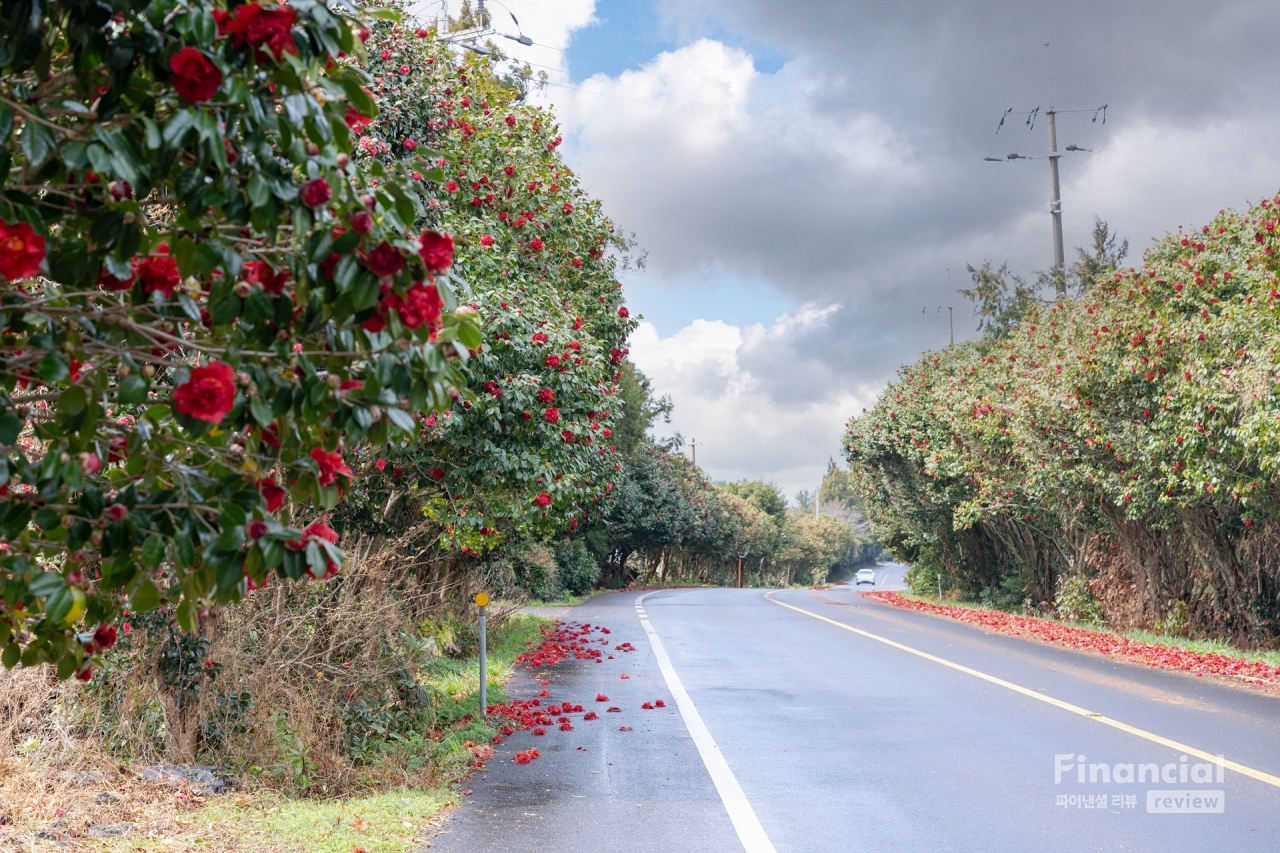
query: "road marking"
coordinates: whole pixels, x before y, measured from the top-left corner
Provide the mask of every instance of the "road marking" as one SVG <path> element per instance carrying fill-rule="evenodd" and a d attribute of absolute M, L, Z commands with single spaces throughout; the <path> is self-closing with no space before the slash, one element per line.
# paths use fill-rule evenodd
<path fill-rule="evenodd" d="M 660 668 L 688 730 L 711 777 L 746 853 L 777 853 L 729 766 L 701 718 L 692 700 L 684 688 L 657 634 L 644 614 L 640 604 L 647 594 L 637 599 L 636 608 Z"/>
<path fill-rule="evenodd" d="M 1202 758 L 1254 779 L 1276 787 L 1280 787 L 1280 777 L 1225 759 L 1190 746 L 1088 710 L 1083 708 L 931 654 L 795 606 L 775 600 L 769 592 L 765 597 L 772 602 L 786 608 L 967 674 L 1057 707 L 1072 713 L 1176 750 L 1188 755 Z"/>

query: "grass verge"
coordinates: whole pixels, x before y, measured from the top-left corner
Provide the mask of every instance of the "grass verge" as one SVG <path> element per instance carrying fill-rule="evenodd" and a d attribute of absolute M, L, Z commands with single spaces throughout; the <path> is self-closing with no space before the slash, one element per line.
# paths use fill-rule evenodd
<path fill-rule="evenodd" d="M 252 853 L 396 853 L 417 849 L 443 820 L 442 811 L 455 802 L 458 786 L 475 767 L 474 745 L 487 743 L 496 732 L 477 715 L 479 683 L 478 658 L 438 658 L 419 678 L 440 701 L 438 719 L 455 721 L 437 731 L 419 733 L 403 747 L 423 757 L 418 769 L 393 788 L 369 789 L 339 798 L 297 798 L 243 779 L 244 789 L 210 797 L 191 787 L 145 782 L 94 742 L 80 740 L 57 719 L 56 701 L 46 704 L 47 723 L 16 746 L 0 743 L 0 850 L 54 849 L 108 853 L 189 853 L 230 850 Z M 490 703 L 505 701 L 504 685 L 514 672 L 516 656 L 542 639 L 540 631 L 550 620 L 517 613 L 489 632 L 488 678 Z M 15 691 L 31 692 L 45 676 L 37 670 L 0 672 Z"/>

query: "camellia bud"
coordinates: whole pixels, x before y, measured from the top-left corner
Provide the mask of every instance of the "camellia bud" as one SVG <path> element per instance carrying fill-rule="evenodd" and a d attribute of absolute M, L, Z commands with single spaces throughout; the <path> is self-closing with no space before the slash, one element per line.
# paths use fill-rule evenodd
<path fill-rule="evenodd" d="M 341 383 L 341 378 L 335 374 L 331 374 L 327 377 L 326 381 L 329 387 L 335 389 L 339 387 Z"/>
<path fill-rule="evenodd" d="M 64 515 L 60 520 L 60 526 L 64 529 L 68 529 L 74 525 L 75 521 L 73 517 L 69 515 Z"/>
<path fill-rule="evenodd" d="M 376 198 L 371 194 L 367 194 L 361 197 L 362 204 L 371 212 L 376 208 Z"/>
<path fill-rule="evenodd" d="M 114 521 L 122 521 L 128 516 L 129 512 L 128 507 L 122 504 L 116 503 L 107 507 L 106 511 L 108 516 Z"/>
<path fill-rule="evenodd" d="M 253 380 L 247 372 L 242 371 L 237 374 L 237 380 L 241 386 L 248 387 Z"/>
<path fill-rule="evenodd" d="M 154 366 L 150 364 L 148 364 L 143 367 L 143 374 L 148 378 L 154 377 L 156 370 Z"/>
<path fill-rule="evenodd" d="M 449 388 L 447 393 L 450 399 L 455 401 L 459 399 L 460 393 L 457 388 L 453 388 Z"/>
<path fill-rule="evenodd" d="M 335 159 L 336 165 L 341 169 L 345 169 L 350 162 L 350 159 L 348 155 L 344 153 L 339 153 Z"/>
<path fill-rule="evenodd" d="M 456 309 L 455 314 L 459 316 L 467 316 L 476 315 L 477 313 L 476 309 L 469 305 L 461 305 Z"/>
<path fill-rule="evenodd" d="M 63 451 L 59 457 L 59 461 L 63 464 L 67 464 L 71 459 L 70 453 Z"/>
<path fill-rule="evenodd" d="M 237 282 L 234 289 L 237 296 L 243 299 L 249 297 L 253 290 L 252 286 L 247 281 L 242 280 Z"/>
<path fill-rule="evenodd" d="M 126 377 L 130 375 L 132 371 L 130 367 L 126 364 L 120 366 L 117 372 L 120 377 Z"/>
<path fill-rule="evenodd" d="M 307 153 L 311 156 L 315 156 L 319 154 L 319 146 L 313 142 L 309 142 L 306 147 Z"/>
<path fill-rule="evenodd" d="M 81 586 L 84 582 L 84 574 L 78 570 L 73 570 L 66 575 L 66 582 L 72 586 Z"/>
<path fill-rule="evenodd" d="M 100 547 L 104 538 L 102 530 L 96 528 L 92 533 L 90 538 L 92 543 L 95 547 Z"/>

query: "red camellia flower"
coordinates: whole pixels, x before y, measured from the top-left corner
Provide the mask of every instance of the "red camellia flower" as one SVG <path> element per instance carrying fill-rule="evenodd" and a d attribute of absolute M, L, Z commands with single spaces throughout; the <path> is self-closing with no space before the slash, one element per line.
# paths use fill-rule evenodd
<path fill-rule="evenodd" d="M 421 248 L 419 253 L 428 271 L 437 272 L 445 270 L 452 264 L 454 249 L 454 242 L 450 235 L 442 234 L 432 231 L 424 231 L 421 236 Z"/>
<path fill-rule="evenodd" d="M 176 387 L 172 394 L 173 402 L 177 411 L 192 418 L 212 423 L 220 423 L 234 406 L 235 390 L 235 373 L 231 366 L 214 360 L 205 366 L 193 368 L 188 381 Z"/>
<path fill-rule="evenodd" d="M 280 59 L 285 54 L 296 55 L 298 51 L 292 37 L 292 28 L 297 16 L 296 11 L 287 5 L 280 5 L 270 9 L 263 8 L 257 1 L 236 6 L 234 14 L 222 13 L 219 22 L 219 31 L 231 37 L 233 46 L 241 48 L 253 47 L 256 61 L 266 61 L 272 58 Z"/>
<path fill-rule="evenodd" d="M 316 462 L 319 469 L 318 482 L 323 486 L 335 483 L 339 475 L 354 480 L 354 474 L 350 467 L 345 463 L 339 452 L 327 452 L 318 447 L 310 451 L 310 458 Z"/>
<path fill-rule="evenodd" d="M 551 496 L 547 492 L 542 492 L 535 497 L 534 502 L 539 506 L 544 508 L 550 506 L 552 502 Z"/>
<path fill-rule="evenodd" d="M 510 114 L 505 117 L 505 122 L 508 126 L 513 127 L 516 125 L 517 121 L 515 116 Z"/>
<path fill-rule="evenodd" d="M 435 334 L 442 325 L 443 302 L 435 285 L 417 282 L 401 297 L 394 293 L 388 294 L 381 304 L 382 311 L 394 309 L 405 327 L 411 329 L 416 329 L 425 324 L 431 331 L 431 337 L 434 341 Z"/>
<path fill-rule="evenodd" d="M 558 423 L 560 419 L 560 415 L 557 408 L 549 408 L 544 411 L 544 420 L 548 423 Z"/>
<path fill-rule="evenodd" d="M 289 278 L 289 272 L 287 268 L 281 268 L 277 273 L 266 261 L 251 261 L 243 265 L 242 274 L 245 281 L 251 284 L 259 284 L 268 292 L 279 295 L 283 293 L 284 287 Z"/>
<path fill-rule="evenodd" d="M 31 278 L 38 274 L 41 263 L 45 257 L 45 239 L 34 232 L 27 223 L 10 224 L 0 219 L 0 273 L 10 282 Z"/>
<path fill-rule="evenodd" d="M 540 402 L 545 403 L 549 403 L 553 401 L 554 397 L 554 390 L 549 388 L 543 388 L 539 390 L 538 395 Z"/>
<path fill-rule="evenodd" d="M 251 539 L 256 540 L 261 538 L 267 534 L 268 530 L 268 526 L 264 520 L 256 519 L 246 524 L 246 535 Z"/>
<path fill-rule="evenodd" d="M 370 271 L 379 276 L 393 275 L 403 269 L 405 263 L 404 258 L 399 251 L 386 242 L 382 242 L 369 253 L 366 258 L 366 264 Z"/>
<path fill-rule="evenodd" d="M 546 365 L 551 368 L 559 368 L 561 364 L 560 356 L 554 355 L 548 355 L 545 360 Z"/>
<path fill-rule="evenodd" d="M 97 284 L 105 289 L 112 291 L 126 291 L 131 289 L 136 278 L 136 272 L 132 270 L 128 280 L 122 280 L 117 278 L 103 266 L 97 281 Z"/>
<path fill-rule="evenodd" d="M 445 475 L 445 471 L 443 469 L 436 467 L 432 468 L 430 473 L 432 478 L 437 481 L 443 479 Z"/>
<path fill-rule="evenodd" d="M 561 436 L 563 440 L 567 443 L 573 443 L 574 439 L 574 436 L 572 432 L 566 429 L 561 432 Z"/>
<path fill-rule="evenodd" d="M 108 625 L 100 625 L 95 631 L 93 635 L 93 645 L 96 651 L 102 651 L 108 650 L 115 645 L 117 638 L 117 630 L 114 626 Z"/>
<path fill-rule="evenodd" d="M 625 306 L 621 306 L 618 310 L 618 316 L 625 318 L 629 317 L 629 311 Z"/>
<path fill-rule="evenodd" d="M 310 207 L 322 207 L 332 199 L 332 192 L 329 182 L 324 178 L 320 177 L 309 181 L 303 184 L 300 190 L 300 197 L 304 204 Z"/>
<path fill-rule="evenodd" d="M 351 224 L 352 228 L 356 233 L 363 234 L 367 234 L 372 230 L 374 223 L 372 216 L 366 211 L 361 210 L 354 214 L 351 219 Z"/>
<path fill-rule="evenodd" d="M 193 47 L 184 47 L 171 56 L 168 62 L 175 91 L 183 98 L 193 103 L 201 103 L 212 98 L 217 91 L 222 80 L 222 73 L 202 52 Z"/>
<path fill-rule="evenodd" d="M 257 489 L 266 501 L 268 512 L 273 513 L 277 511 L 283 506 L 286 496 L 286 491 L 271 478 L 262 478 L 257 483 Z"/>
<path fill-rule="evenodd" d="M 489 234 L 483 234 L 480 239 L 480 244 L 485 247 L 492 246 L 494 243 L 494 238 Z"/>
<path fill-rule="evenodd" d="M 459 186 L 457 182 L 452 180 L 446 183 L 446 191 L 450 193 L 455 193 L 459 190 Z"/>
<path fill-rule="evenodd" d="M 404 148 L 408 151 L 413 151 L 417 145 L 413 139 L 406 139 L 403 144 L 404 144 Z"/>
<path fill-rule="evenodd" d="M 539 238 L 535 237 L 530 241 L 529 245 L 530 249 L 537 251 L 541 251 L 544 247 L 543 241 Z"/>
<path fill-rule="evenodd" d="M 361 133 L 372 122 L 372 118 L 367 117 L 360 112 L 356 107 L 352 106 L 347 108 L 344 117 L 345 121 L 352 133 L 357 134 Z"/>
<path fill-rule="evenodd" d="M 156 247 L 157 254 L 135 261 L 134 268 L 135 275 L 141 280 L 145 294 L 157 292 L 162 293 L 166 299 L 172 298 L 173 292 L 180 281 L 180 276 L 176 260 L 168 255 L 168 244 L 162 243 Z"/>

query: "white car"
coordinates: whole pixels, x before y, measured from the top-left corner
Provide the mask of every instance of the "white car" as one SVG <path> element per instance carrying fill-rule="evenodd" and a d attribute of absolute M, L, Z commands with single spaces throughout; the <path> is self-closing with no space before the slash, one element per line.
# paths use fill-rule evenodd
<path fill-rule="evenodd" d="M 857 571 L 855 578 L 855 587 L 864 583 L 868 583 L 875 587 L 876 581 L 876 572 L 872 569 L 867 568 Z"/>

